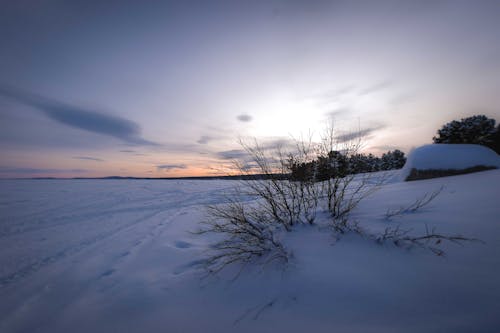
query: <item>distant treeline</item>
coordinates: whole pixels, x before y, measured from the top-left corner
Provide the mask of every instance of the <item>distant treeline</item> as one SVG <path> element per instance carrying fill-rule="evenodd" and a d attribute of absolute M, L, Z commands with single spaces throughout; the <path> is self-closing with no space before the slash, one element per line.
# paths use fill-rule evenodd
<path fill-rule="evenodd" d="M 274 174 L 249 174 L 235 175 L 213 176 L 197 176 L 175 177 L 140 177 L 118 176 L 96 177 L 73 177 L 69 178 L 47 177 L 17 178 L 18 179 L 43 180 L 249 180 L 272 179 L 277 179 L 282 180 L 289 179 L 289 174 L 280 174 L 276 173 Z"/>

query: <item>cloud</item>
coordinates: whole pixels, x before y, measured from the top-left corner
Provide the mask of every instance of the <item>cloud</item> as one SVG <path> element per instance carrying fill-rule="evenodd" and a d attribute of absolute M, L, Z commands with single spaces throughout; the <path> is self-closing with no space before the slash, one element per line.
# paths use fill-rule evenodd
<path fill-rule="evenodd" d="M 267 138 L 259 141 L 251 140 L 247 140 L 241 139 L 242 145 L 251 149 L 256 148 L 266 154 L 272 156 L 274 151 L 279 150 L 285 152 L 289 150 L 293 150 L 297 148 L 297 143 L 295 140 L 287 138 Z M 215 156 L 220 159 L 227 160 L 253 161 L 252 153 L 244 149 L 231 149 L 233 150 L 228 150 L 216 152 Z"/>
<path fill-rule="evenodd" d="M 33 168 L 29 168 L 19 167 L 21 168 L 13 167 L 0 167 L 0 173 L 17 174 L 27 175 L 32 174 L 47 174 L 74 173 L 83 173 L 88 172 L 88 170 L 82 169 L 55 169 Z"/>
<path fill-rule="evenodd" d="M 348 85 L 333 89 L 327 90 L 321 93 L 311 96 L 312 99 L 316 100 L 318 104 L 322 105 L 326 104 L 330 104 L 339 100 L 350 94 L 356 89 L 356 85 Z"/>
<path fill-rule="evenodd" d="M 382 152 L 392 151 L 397 149 L 401 150 L 402 149 L 400 146 L 390 145 L 380 145 L 376 146 L 373 146 L 369 148 L 372 149 Z"/>
<path fill-rule="evenodd" d="M 18 90 L 13 88 L 0 86 L 0 94 L 12 98 L 19 102 L 36 108 L 42 112 L 49 118 L 59 123 L 75 128 L 116 138 L 132 145 L 143 145 L 156 146 L 159 144 L 143 139 L 140 135 L 140 126 L 134 122 L 124 118 L 86 109 L 76 106 L 65 104 L 43 97 Z"/>
<path fill-rule="evenodd" d="M 148 154 L 140 153 L 135 150 L 120 150 L 119 152 L 125 153 L 132 154 L 135 156 L 148 156 Z"/>
<path fill-rule="evenodd" d="M 359 92 L 359 95 L 365 95 L 373 93 L 378 92 L 387 88 L 393 85 L 393 82 L 389 80 L 385 80 L 368 87 L 364 89 Z"/>
<path fill-rule="evenodd" d="M 206 144 L 210 141 L 213 140 L 213 137 L 204 135 L 202 135 L 197 141 L 198 144 Z"/>
<path fill-rule="evenodd" d="M 351 92 L 355 89 L 355 85 L 348 85 L 334 89 L 331 89 L 324 92 L 316 96 L 319 98 L 322 99 L 334 100 L 343 95 L 345 95 Z"/>
<path fill-rule="evenodd" d="M 235 149 L 216 152 L 215 156 L 220 159 L 225 160 L 237 160 L 240 162 L 249 163 L 254 161 L 255 157 L 251 150 L 255 149 L 265 154 L 265 158 L 270 162 L 276 162 L 275 157 L 278 149 L 279 150 L 284 153 L 291 150 L 295 150 L 297 147 L 295 141 L 291 139 L 281 138 L 262 140 L 259 142 L 252 141 L 252 142 L 243 142 L 244 146 L 249 148 L 249 150 L 241 149 Z"/>
<path fill-rule="evenodd" d="M 187 167 L 187 165 L 183 164 L 166 164 L 162 165 L 158 165 L 157 168 L 158 171 L 164 170 L 165 171 L 169 171 L 175 169 L 186 169 Z"/>
<path fill-rule="evenodd" d="M 250 155 L 247 151 L 240 149 L 233 149 L 235 150 L 231 150 L 216 152 L 216 156 L 221 159 L 227 160 L 242 159 L 247 159 L 251 156 Z"/>
<path fill-rule="evenodd" d="M 76 156 L 74 157 L 73 158 L 73 159 L 84 160 L 88 160 L 93 161 L 102 162 L 105 160 L 98 158 L 83 156 Z"/>
<path fill-rule="evenodd" d="M 347 133 L 336 136 L 336 140 L 340 143 L 342 143 L 359 139 L 367 136 L 370 135 L 376 131 L 382 129 L 386 127 L 385 125 L 378 125 L 380 126 L 375 126 L 373 127 Z"/>
<path fill-rule="evenodd" d="M 348 114 L 353 112 L 352 108 L 344 107 L 342 108 L 338 108 L 330 111 L 326 113 L 326 116 L 329 118 L 333 118 L 342 117 Z"/>
<path fill-rule="evenodd" d="M 389 103 L 393 106 L 398 106 L 404 104 L 410 103 L 416 100 L 416 96 L 415 94 L 411 94 L 408 93 L 404 94 L 400 94 L 394 97 Z"/>
<path fill-rule="evenodd" d="M 231 169 L 234 171 L 243 171 L 248 172 L 257 167 L 257 165 L 254 160 L 254 159 L 250 153 L 242 149 L 232 149 L 234 150 L 220 151 L 215 154 L 217 158 L 224 160 L 236 162 L 237 163 L 231 164 L 225 167 Z"/>
<path fill-rule="evenodd" d="M 252 117 L 249 115 L 246 114 L 242 114 L 237 116 L 237 119 L 242 122 L 248 122 L 252 121 Z"/>
<path fill-rule="evenodd" d="M 236 149 L 232 150 L 223 151 L 215 153 L 217 157 L 223 160 L 235 162 L 225 166 L 227 168 L 233 171 L 238 172 L 262 172 L 262 170 L 252 154 L 244 150 L 240 149 Z M 264 156 L 264 158 L 270 167 L 278 162 L 275 157 L 271 156 Z"/>
<path fill-rule="evenodd" d="M 274 150 L 279 149 L 283 151 L 284 150 L 296 149 L 297 147 L 297 141 L 291 138 L 270 138 L 263 140 L 259 145 L 262 149 L 267 150 Z"/>

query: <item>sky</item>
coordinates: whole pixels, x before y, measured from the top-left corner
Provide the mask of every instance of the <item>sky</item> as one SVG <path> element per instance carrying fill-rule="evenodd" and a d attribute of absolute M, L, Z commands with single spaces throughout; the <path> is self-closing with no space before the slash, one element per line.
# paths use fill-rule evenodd
<path fill-rule="evenodd" d="M 160 177 L 219 175 L 230 172 L 231 159 L 244 156 L 238 139 L 254 138 L 267 147 L 309 135 L 316 140 L 327 124 L 333 123 L 339 139 L 352 132 L 362 134 L 363 152 L 379 155 L 389 150 L 400 149 L 407 153 L 413 148 L 431 142 L 438 128 L 451 120 L 481 114 L 500 121 L 500 1 L 217 1 L 86 1 L 2 0 L 0 6 L 0 178 L 117 176 Z"/>

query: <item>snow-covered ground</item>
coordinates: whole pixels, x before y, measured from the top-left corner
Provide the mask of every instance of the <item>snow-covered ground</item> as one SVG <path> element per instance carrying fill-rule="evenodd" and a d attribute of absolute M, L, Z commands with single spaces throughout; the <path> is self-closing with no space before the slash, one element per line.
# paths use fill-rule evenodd
<path fill-rule="evenodd" d="M 405 250 L 389 244 L 380 245 L 356 235 L 347 235 L 336 241 L 328 229 L 302 227 L 290 233 L 284 242 L 293 254 L 292 262 L 285 269 L 275 266 L 251 267 L 233 281 L 231 272 L 206 279 L 197 264 L 203 257 L 213 236 L 192 234 L 204 216 L 204 205 L 224 201 L 224 191 L 235 185 L 233 181 L 121 180 L 0 180 L 0 332 L 384 332 L 497 332 L 500 324 L 500 169 L 479 173 L 412 182 L 394 182 L 386 185 L 362 202 L 351 216 L 371 231 L 397 225 L 417 233 L 425 229 L 425 225 L 445 234 L 457 234 L 480 239 L 486 243 L 444 244 L 445 258 L 422 249 Z M 433 202 L 419 211 L 385 220 L 384 215 L 387 210 L 411 204 L 414 199 L 443 186 L 444 190 Z"/>

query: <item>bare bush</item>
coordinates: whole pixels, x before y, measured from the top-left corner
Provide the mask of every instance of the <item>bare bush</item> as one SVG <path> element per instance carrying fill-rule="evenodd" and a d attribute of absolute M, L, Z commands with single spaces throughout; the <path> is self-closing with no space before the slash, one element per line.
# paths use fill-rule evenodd
<path fill-rule="evenodd" d="M 255 140 L 249 144 L 240 139 L 240 144 L 246 153 L 246 159 L 235 162 L 235 169 L 246 179 L 241 182 L 236 195 L 228 199 L 228 203 L 208 207 L 208 218 L 205 222 L 205 228 L 200 233 L 215 233 L 221 235 L 222 240 L 212 246 L 214 252 L 205 263 L 210 272 L 216 272 L 235 262 L 246 263 L 254 261 L 267 262 L 277 260 L 287 261 L 288 255 L 277 235 L 291 231 L 295 225 L 314 225 L 320 203 L 325 203 L 325 209 L 330 212 L 333 229 L 337 233 L 353 232 L 358 230 L 357 224 L 353 223 L 347 217 L 357 204 L 377 187 L 368 179 L 372 177 L 349 175 L 347 166 L 339 167 L 339 161 L 346 160 L 349 155 L 357 152 L 360 145 L 358 136 L 352 135 L 357 140 L 338 140 L 331 125 L 321 139 L 320 143 L 313 143 L 311 136 L 305 140 L 294 140 L 293 146 L 284 146 L 267 147 L 261 145 Z M 292 170 L 298 166 L 307 166 L 300 177 L 292 177 Z M 256 199 L 250 203 L 244 203 L 238 200 L 238 196 L 249 196 Z"/>
<path fill-rule="evenodd" d="M 279 227 L 263 215 L 264 214 L 254 207 L 250 207 L 231 198 L 229 202 L 223 205 L 214 205 L 208 206 L 208 213 L 210 217 L 205 223 L 205 228 L 199 231 L 198 234 L 209 233 L 215 233 L 223 236 L 221 240 L 212 245 L 213 254 L 205 261 L 206 269 L 211 273 L 218 272 L 228 265 L 238 262 L 245 264 L 260 259 L 266 262 L 270 262 L 274 260 L 282 260 L 287 261 L 287 255 L 282 245 L 276 237 L 276 232 Z"/>
<path fill-rule="evenodd" d="M 259 176 L 241 182 L 241 188 L 244 193 L 255 197 L 259 199 L 256 204 L 262 218 L 282 226 L 289 232 L 295 224 L 313 224 L 315 219 L 319 193 L 313 179 L 306 179 L 299 181 L 291 181 L 289 177 L 291 164 L 310 159 L 311 153 L 311 145 L 301 142 L 296 142 L 295 151 L 285 151 L 283 147 L 279 146 L 267 150 L 261 147 L 255 140 L 252 146 L 240 140 L 242 146 L 249 155 L 255 165 L 255 169 L 246 168 L 239 162 L 235 162 L 240 174 L 252 175 L 256 170 Z"/>
<path fill-rule="evenodd" d="M 378 189 L 385 182 L 385 177 L 379 177 L 378 180 L 372 174 L 355 174 L 349 173 L 349 167 L 347 164 L 345 168 L 339 168 L 336 164 L 340 164 L 338 158 L 347 160 L 358 153 L 361 147 L 361 138 L 359 134 L 353 133 L 339 137 L 335 132 L 333 124 L 330 124 L 323 133 L 319 147 L 319 156 L 329 156 L 330 168 L 331 172 L 321 184 L 322 188 L 321 190 L 322 194 L 326 199 L 327 207 L 331 215 L 334 228 L 338 231 L 345 232 L 349 213 L 365 198 Z M 332 157 L 332 152 L 339 152 Z"/>
<path fill-rule="evenodd" d="M 248 155 L 250 160 L 244 161 L 235 161 L 235 167 L 241 175 L 245 176 L 231 197 L 227 199 L 227 203 L 207 207 L 208 218 L 204 223 L 204 228 L 198 233 L 215 233 L 221 235 L 222 240 L 212 245 L 213 254 L 209 256 L 205 263 L 209 273 L 217 272 L 229 265 L 237 262 L 245 264 L 251 262 L 267 263 L 278 260 L 284 262 L 288 261 L 288 254 L 279 240 L 278 234 L 291 231 L 294 226 L 300 224 L 312 225 L 315 220 L 319 197 L 319 188 L 312 179 L 293 181 L 289 179 L 290 164 L 308 160 L 312 151 L 311 146 L 301 142 L 297 142 L 294 151 L 286 150 L 280 146 L 269 148 L 264 148 L 255 141 L 250 145 L 240 139 L 240 144 Z M 252 202 L 242 202 L 238 200 L 244 196 L 255 198 Z"/>
<path fill-rule="evenodd" d="M 362 175 L 349 175 L 339 178 L 332 178 L 322 183 L 324 196 L 326 197 L 327 206 L 332 218 L 332 223 L 337 225 L 343 221 L 349 219 L 349 215 L 357 206 L 362 200 L 378 190 L 385 180 L 385 177 L 379 176 L 377 180 L 373 175 L 367 174 Z"/>

